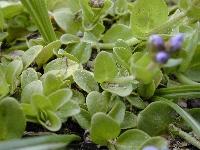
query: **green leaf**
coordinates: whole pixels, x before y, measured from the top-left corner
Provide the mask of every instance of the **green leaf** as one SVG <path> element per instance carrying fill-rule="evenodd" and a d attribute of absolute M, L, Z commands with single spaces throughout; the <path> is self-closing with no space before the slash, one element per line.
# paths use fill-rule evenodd
<path fill-rule="evenodd" d="M 37 81 L 38 80 L 38 76 L 36 71 L 32 68 L 28 68 L 22 72 L 21 77 L 21 85 L 22 91 L 25 87 L 25 86 L 34 81 Z"/>
<path fill-rule="evenodd" d="M 62 105 L 56 113 L 58 117 L 63 118 L 65 118 L 76 115 L 77 114 L 80 112 L 80 108 L 78 104 L 75 102 L 71 100 L 67 101 L 64 105 Z"/>
<path fill-rule="evenodd" d="M 96 58 L 94 64 L 94 77 L 97 82 L 101 83 L 107 80 L 112 79 L 116 77 L 118 72 L 118 69 L 114 60 L 111 54 L 107 52 L 103 51 L 99 53 Z"/>
<path fill-rule="evenodd" d="M 44 73 L 46 73 L 53 70 L 65 70 L 63 69 L 67 70 L 67 59 L 65 58 L 58 58 L 56 59 L 55 59 L 50 62 L 46 65 L 44 69 Z"/>
<path fill-rule="evenodd" d="M 150 136 L 144 132 L 136 129 L 131 129 L 133 130 L 128 130 L 124 132 L 117 138 L 116 142 L 116 146 L 117 150 L 138 150 L 138 149 L 143 143 L 149 139 L 150 139 Z"/>
<path fill-rule="evenodd" d="M 73 76 L 72 74 L 74 80 L 78 86 L 88 93 L 89 93 L 93 91 L 99 91 L 99 87 L 97 83 L 94 79 L 93 75 L 89 72 L 85 70 L 76 70 L 75 72 L 74 70 Z"/>
<path fill-rule="evenodd" d="M 119 39 L 126 40 L 131 39 L 133 37 L 132 30 L 131 28 L 125 25 L 120 24 L 116 24 L 118 25 L 113 26 L 106 32 L 102 38 L 102 40 L 106 43 L 111 43 L 115 42 Z"/>
<path fill-rule="evenodd" d="M 43 47 L 44 46 L 38 45 L 36 46 L 34 46 L 28 49 L 22 56 L 22 61 L 24 66 L 24 70 L 32 63 L 41 51 Z"/>
<path fill-rule="evenodd" d="M 60 27 L 67 33 L 69 33 L 75 35 L 79 32 L 77 31 L 81 31 L 82 29 L 82 25 L 80 21 L 76 21 L 76 19 L 74 22 L 74 17 L 75 17 L 73 13 L 72 13 L 68 10 L 64 9 L 66 10 L 61 9 L 63 10 L 57 11 L 54 13 L 54 18 L 59 27 Z"/>
<path fill-rule="evenodd" d="M 3 96 L 4 96 L 9 93 L 9 87 L 7 83 L 5 78 L 1 75 L 0 76 L 0 97 Z"/>
<path fill-rule="evenodd" d="M 92 49 L 90 44 L 87 44 L 86 42 L 83 42 L 79 43 L 71 53 L 71 54 L 77 58 L 81 64 L 87 63 L 91 56 Z"/>
<path fill-rule="evenodd" d="M 189 110 L 188 109 L 188 113 L 200 124 L 200 108 L 194 108 Z"/>
<path fill-rule="evenodd" d="M 116 2 L 116 6 L 115 11 L 117 14 L 122 15 L 126 13 L 128 8 L 128 4 L 127 0 L 117 0 Z"/>
<path fill-rule="evenodd" d="M 58 90 L 54 92 L 49 95 L 48 94 L 48 98 L 51 102 L 53 107 L 53 111 L 55 111 L 59 109 L 67 102 L 68 102 L 72 95 L 72 94 L 71 90 L 67 89 L 61 89 L 59 90 Z"/>
<path fill-rule="evenodd" d="M 38 115 L 42 112 L 40 111 L 48 110 L 52 110 L 52 104 L 50 100 L 48 98 L 41 94 L 34 94 L 31 98 L 31 99 L 30 103 L 34 110 Z"/>
<path fill-rule="evenodd" d="M 79 63 L 79 60 L 77 58 L 70 54 L 65 51 L 66 50 L 59 49 L 58 51 L 58 55 L 64 56 L 71 60 L 76 62 Z"/>
<path fill-rule="evenodd" d="M 78 43 L 80 42 L 80 38 L 78 36 L 71 34 L 63 34 L 60 38 L 60 39 L 62 43 L 62 44 L 66 44 L 67 46 L 67 44 Z"/>
<path fill-rule="evenodd" d="M 56 77 L 56 76 L 50 73 L 48 75 L 47 73 L 45 77 L 44 78 L 43 83 L 42 81 L 43 87 L 43 94 L 47 96 L 52 93 L 59 89 L 60 89 L 60 85 L 59 81 Z"/>
<path fill-rule="evenodd" d="M 24 103 L 30 103 L 31 98 L 33 94 L 38 93 L 38 94 L 42 94 L 43 89 L 42 82 L 39 80 L 35 80 L 37 81 L 34 81 L 25 86 L 23 90 L 22 89 L 21 98 L 21 102 Z"/>
<path fill-rule="evenodd" d="M 40 53 L 38 55 L 36 59 L 36 64 L 37 62 L 38 67 L 40 67 L 48 61 L 53 55 L 53 50 L 55 49 L 59 49 L 61 45 L 62 44 L 60 40 L 56 40 L 56 41 L 50 43 L 42 49 Z"/>
<path fill-rule="evenodd" d="M 109 116 L 101 112 L 98 112 L 92 116 L 90 132 L 90 137 L 92 141 L 93 142 L 100 145 L 107 145 L 107 142 L 112 139 L 117 137 L 118 136 L 120 132 L 120 128 L 117 122 L 116 122 Z"/>
<path fill-rule="evenodd" d="M 145 36 L 145 34 L 146 34 L 152 30 L 160 26 L 166 22 L 168 18 L 168 8 L 166 4 L 165 4 L 163 0 L 156 0 L 152 1 L 146 0 L 138 0 L 134 6 L 133 9 L 131 16 L 131 25 L 132 31 L 134 36 L 139 37 Z"/>
<path fill-rule="evenodd" d="M 137 126 L 137 116 L 131 112 L 127 111 L 126 110 L 124 118 L 120 125 L 121 130 L 122 129 L 125 129 L 132 128 Z"/>
<path fill-rule="evenodd" d="M 0 8 L 0 28 L 2 31 L 5 24 L 4 19 L 4 17 L 2 12 L 2 8 Z"/>
<path fill-rule="evenodd" d="M 139 113 L 138 118 L 138 129 L 139 129 L 145 132 L 151 136 L 159 135 L 163 134 L 166 130 L 169 124 L 173 122 L 175 118 L 174 114 L 173 109 L 171 109 L 168 105 L 161 102 L 154 102 L 150 104 L 149 104 L 144 110 Z"/>
<path fill-rule="evenodd" d="M 118 95 L 123 97 L 126 96 L 130 95 L 133 89 L 132 87 L 132 83 L 131 82 L 127 83 L 119 83 L 121 84 L 115 83 L 110 83 L 104 82 L 100 84 L 103 90 L 108 91 L 112 93 L 114 93 Z"/>
<path fill-rule="evenodd" d="M 6 81 L 9 85 L 10 83 L 11 88 L 10 86 L 10 93 L 14 93 L 15 88 L 16 88 L 19 83 L 19 77 L 20 79 L 19 75 L 21 74 L 23 67 L 22 61 L 20 60 L 15 60 L 11 62 L 10 62 L 7 67 L 6 72 L 6 77 L 5 75 Z"/>
<path fill-rule="evenodd" d="M 131 47 L 126 43 L 128 42 L 123 41 L 125 40 L 119 39 L 115 42 L 115 47 L 122 48 L 123 48 L 130 51 L 131 53 L 132 51 Z"/>
<path fill-rule="evenodd" d="M 62 123 L 61 125 L 61 120 L 57 117 L 58 116 L 51 111 L 47 110 L 43 110 L 39 113 L 45 113 L 43 114 L 40 116 L 39 115 L 38 121 L 42 126 L 51 131 L 58 131 L 61 127 Z M 45 116 L 45 119 L 43 119 L 43 116 Z"/>
<path fill-rule="evenodd" d="M 74 90 L 72 89 L 73 94 L 72 95 L 71 100 L 72 100 L 79 104 L 85 104 L 85 95 L 84 97 L 83 93 L 79 92 L 78 90 Z"/>
<path fill-rule="evenodd" d="M 32 149 L 41 149 L 45 150 L 54 149 L 58 149 L 65 148 L 70 142 L 75 141 L 79 141 L 81 140 L 79 136 L 71 134 L 72 135 L 53 135 L 43 136 L 27 138 L 20 139 L 0 142 L 0 149 L 8 150 L 23 149 L 31 150 Z"/>
<path fill-rule="evenodd" d="M 62 76 L 63 80 L 64 80 L 72 75 L 74 71 L 78 69 L 79 68 L 79 64 L 78 63 L 66 58 L 58 58 L 56 59 L 55 59 L 46 65 L 44 69 L 44 73 L 52 73 L 57 76 Z"/>
<path fill-rule="evenodd" d="M 159 137 L 153 137 L 145 141 L 139 149 L 139 150 L 143 150 L 144 147 L 148 146 L 152 146 L 156 147 L 156 148 L 161 150 L 168 149 L 168 142 L 165 138 Z"/>
<path fill-rule="evenodd" d="M 16 99 L 10 97 L 6 97 L 0 101 L 0 140 L 6 140 L 10 139 L 21 138 L 22 135 L 25 130 L 26 125 L 25 116 Z"/>
<path fill-rule="evenodd" d="M 122 47 L 114 47 L 113 52 L 114 56 L 115 56 L 117 61 L 119 65 L 123 66 L 127 69 L 129 69 L 129 64 L 128 66 L 129 61 L 132 56 L 132 54 L 129 50 Z"/>
<path fill-rule="evenodd" d="M 1 32 L 0 35 L 0 41 L 2 41 L 10 34 L 7 32 Z"/>
<path fill-rule="evenodd" d="M 186 54 L 182 57 L 184 57 L 182 63 L 180 64 L 179 71 L 181 72 L 185 72 L 187 69 L 195 53 L 195 51 L 197 47 L 199 35 L 198 36 L 199 30 L 197 22 L 196 25 L 195 23 L 192 27 L 186 26 L 181 26 L 180 28 L 180 32 L 185 33 L 185 35 L 184 36 L 188 38 L 184 41 L 182 49 L 185 50 Z M 188 36 L 189 33 L 189 38 Z"/>
<path fill-rule="evenodd" d="M 146 106 L 145 102 L 137 95 L 134 95 L 132 94 L 128 96 L 125 98 L 129 101 L 127 102 L 130 102 L 130 104 L 137 108 L 142 109 L 144 109 Z"/>
<path fill-rule="evenodd" d="M 80 111 L 81 112 L 75 115 L 74 116 L 76 120 L 81 127 L 86 130 L 87 129 L 89 129 L 91 120 L 91 117 L 89 112 L 81 108 Z"/>
<path fill-rule="evenodd" d="M 8 3 L 8 5 L 5 5 L 5 6 L 0 9 L 2 9 L 3 17 L 7 19 L 11 18 L 19 14 L 23 11 L 23 5 L 19 3 Z"/>
<path fill-rule="evenodd" d="M 155 85 L 153 80 L 151 80 L 151 82 L 147 84 L 139 84 L 137 89 L 138 95 L 141 95 L 139 96 L 146 98 L 144 99 L 148 99 L 154 95 L 155 89 Z"/>
<path fill-rule="evenodd" d="M 114 119 L 118 124 L 121 124 L 124 119 L 125 115 L 125 110 L 126 108 L 123 102 L 119 101 L 120 102 L 117 102 L 110 112 L 107 114 Z"/>
<path fill-rule="evenodd" d="M 98 112 L 102 112 L 107 113 L 108 109 L 108 99 L 102 94 L 96 91 L 92 91 L 94 92 L 91 92 L 87 95 L 86 100 L 87 107 L 89 112 L 91 115 L 91 116 Z"/>
<path fill-rule="evenodd" d="M 37 113 L 35 112 L 30 104 L 22 103 L 20 105 L 26 117 L 26 121 L 37 123 L 38 123 L 37 117 Z"/>

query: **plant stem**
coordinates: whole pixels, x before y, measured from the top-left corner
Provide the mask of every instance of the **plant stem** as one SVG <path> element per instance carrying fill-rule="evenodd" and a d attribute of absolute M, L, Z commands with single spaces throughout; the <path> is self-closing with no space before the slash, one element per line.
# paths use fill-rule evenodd
<path fill-rule="evenodd" d="M 157 28 L 147 33 L 146 36 L 149 36 L 153 34 L 157 34 L 163 32 L 168 28 L 174 24 L 178 21 L 185 17 L 187 14 L 187 12 L 185 11 L 180 13 L 174 18 L 169 20 L 164 24 Z"/>
<path fill-rule="evenodd" d="M 198 140 L 187 133 L 183 131 L 179 128 L 178 128 L 173 125 L 173 131 L 177 131 L 178 133 L 177 134 L 181 137 L 186 140 L 193 145 L 200 149 L 200 141 L 198 141 Z"/>
<path fill-rule="evenodd" d="M 123 83 L 132 82 L 134 79 L 135 81 L 135 76 L 131 75 L 131 76 L 122 77 L 111 79 L 110 79 L 104 82 L 110 83 L 117 84 Z"/>
<path fill-rule="evenodd" d="M 115 144 L 113 144 L 109 142 L 108 141 L 108 146 L 107 146 L 109 150 L 116 150 L 115 146 L 113 145 Z"/>
<path fill-rule="evenodd" d="M 177 72 L 179 73 L 174 73 L 174 74 L 178 80 L 184 84 L 191 85 L 200 85 L 200 83 L 198 83 L 194 81 L 191 80 L 182 74 L 183 73 Z"/>

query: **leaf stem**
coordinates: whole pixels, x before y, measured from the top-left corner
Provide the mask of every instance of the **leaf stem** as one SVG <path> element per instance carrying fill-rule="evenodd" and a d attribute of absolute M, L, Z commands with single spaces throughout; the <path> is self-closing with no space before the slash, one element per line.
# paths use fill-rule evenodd
<path fill-rule="evenodd" d="M 191 80 L 182 74 L 183 73 L 178 72 L 176 73 L 174 73 L 174 74 L 178 80 L 184 84 L 191 85 L 200 85 L 200 83 L 198 83 L 194 81 Z"/>
<path fill-rule="evenodd" d="M 98 47 L 99 45 L 100 49 L 105 50 L 113 49 L 115 45 L 115 43 L 98 43 Z M 138 38 L 133 37 L 133 38 L 126 41 L 126 43 L 130 46 L 136 45 L 137 44 L 141 42 L 141 40 L 136 39 Z M 91 46 L 93 47 L 91 48 L 96 48 L 95 44 Z"/>
<path fill-rule="evenodd" d="M 178 128 L 173 125 L 173 127 L 172 125 L 173 131 L 177 131 L 178 133 L 177 134 L 181 137 L 186 140 L 193 145 L 200 149 L 200 141 L 198 141 L 198 140 L 187 133 L 183 131 L 179 128 Z"/>

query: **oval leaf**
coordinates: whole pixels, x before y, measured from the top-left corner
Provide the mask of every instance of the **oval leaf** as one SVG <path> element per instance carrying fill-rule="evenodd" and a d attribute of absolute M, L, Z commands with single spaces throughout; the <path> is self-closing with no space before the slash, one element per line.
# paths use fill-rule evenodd
<path fill-rule="evenodd" d="M 112 79 L 116 77 L 118 72 L 118 69 L 114 60 L 111 54 L 107 52 L 105 52 L 103 51 L 99 53 L 96 58 L 94 64 L 94 77 L 96 81 L 100 83 L 106 81 L 104 80 Z"/>
<path fill-rule="evenodd" d="M 0 140 L 5 140 L 17 138 L 21 138 L 22 135 L 25 130 L 26 124 L 25 116 L 16 99 L 10 97 L 6 97 L 0 101 Z"/>
<path fill-rule="evenodd" d="M 131 16 L 131 26 L 133 34 L 133 35 L 138 37 L 145 36 L 145 34 L 158 27 L 167 21 L 168 17 L 168 8 L 166 4 L 165 4 L 163 0 L 155 0 L 151 1 L 147 0 L 138 0 L 133 8 L 133 10 Z"/>
<path fill-rule="evenodd" d="M 93 142 L 100 145 L 107 145 L 107 142 L 112 139 L 117 137 L 118 136 L 120 132 L 120 128 L 117 122 L 116 122 L 109 116 L 101 112 L 98 112 L 92 116 L 90 132 L 90 137 Z"/>
<path fill-rule="evenodd" d="M 88 110 L 90 113 L 92 115 L 98 112 L 102 112 L 106 113 L 108 110 L 108 101 L 106 97 L 102 94 L 98 92 L 94 91 L 92 92 L 91 92 L 87 95 L 86 99 L 86 103 L 88 108 Z"/>
<path fill-rule="evenodd" d="M 97 82 L 94 79 L 94 78 L 91 73 L 85 70 L 76 70 L 75 72 L 74 70 L 73 77 L 73 78 L 76 83 L 77 85 L 78 83 L 78 86 L 88 93 L 92 92 L 93 91 L 99 91 L 99 87 Z"/>
<path fill-rule="evenodd" d="M 58 90 L 52 93 L 48 96 L 48 99 L 51 101 L 53 108 L 54 111 L 57 110 L 67 102 L 69 102 L 67 101 L 71 98 L 72 94 L 71 90 L 67 89 L 62 89 Z"/>

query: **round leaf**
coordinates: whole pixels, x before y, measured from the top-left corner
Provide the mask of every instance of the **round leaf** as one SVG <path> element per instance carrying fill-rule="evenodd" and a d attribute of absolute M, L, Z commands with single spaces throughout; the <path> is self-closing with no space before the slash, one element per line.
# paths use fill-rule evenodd
<path fill-rule="evenodd" d="M 133 35 L 138 37 L 145 36 L 145 34 L 154 29 L 160 26 L 167 21 L 168 17 L 168 8 L 166 4 L 165 4 L 163 0 L 155 0 L 151 1 L 147 0 L 138 0 L 134 6 L 133 9 L 131 16 L 131 26 L 133 34 Z"/>
<path fill-rule="evenodd" d="M 21 136 L 22 136 L 26 126 L 26 123 L 25 116 L 16 99 L 10 97 L 6 97 L 0 101 L 0 140 L 5 140 L 17 138 L 21 138 Z"/>
<path fill-rule="evenodd" d="M 86 103 L 88 108 L 88 110 L 90 113 L 92 115 L 98 112 L 102 112 L 107 113 L 108 109 L 108 101 L 106 97 L 102 94 L 98 92 L 94 91 L 92 92 L 91 92 L 87 95 L 86 99 Z"/>
<path fill-rule="evenodd" d="M 56 77 L 56 76 L 50 73 L 46 74 L 46 75 L 42 83 L 43 85 L 43 94 L 47 96 L 52 93 L 59 89 L 60 89 L 60 85 L 59 81 Z"/>
<path fill-rule="evenodd" d="M 101 83 L 105 81 L 105 80 L 112 79 L 116 77 L 118 72 L 118 69 L 114 60 L 111 54 L 107 52 L 101 51 L 103 52 L 100 52 L 97 56 L 95 60 L 94 67 L 94 77 L 97 82 Z"/>
<path fill-rule="evenodd" d="M 144 142 L 145 141 L 151 138 L 150 137 L 150 136 L 144 132 L 136 129 L 131 129 L 133 130 L 128 130 L 123 133 L 117 138 L 116 143 L 117 150 L 138 150 L 138 149 Z"/>
<path fill-rule="evenodd" d="M 43 81 L 38 80 L 36 81 L 34 81 L 32 82 L 27 85 L 26 85 L 21 94 L 21 102 L 24 103 L 30 103 L 31 96 L 36 93 L 41 94 L 42 94 L 43 89 L 42 82 Z"/>
<path fill-rule="evenodd" d="M 76 70 L 75 72 L 74 70 L 73 77 L 74 81 L 85 91 L 88 93 L 94 91 L 99 91 L 99 87 L 96 81 L 95 81 L 93 76 L 92 75 L 92 74 L 85 70 Z"/>
<path fill-rule="evenodd" d="M 90 132 L 90 137 L 93 142 L 100 145 L 107 145 L 107 142 L 112 139 L 117 137 L 118 136 L 120 132 L 120 128 L 117 122 L 116 122 L 109 116 L 103 113 L 99 112 L 92 116 Z"/>
<path fill-rule="evenodd" d="M 169 124 L 173 122 L 174 120 L 174 112 L 172 108 L 171 107 L 164 103 L 158 102 L 154 102 L 150 104 L 144 109 L 144 110 L 139 113 L 138 118 L 138 129 L 139 129 L 145 132 L 151 136 L 159 135 L 163 134 L 166 130 Z"/>

